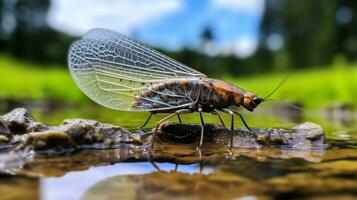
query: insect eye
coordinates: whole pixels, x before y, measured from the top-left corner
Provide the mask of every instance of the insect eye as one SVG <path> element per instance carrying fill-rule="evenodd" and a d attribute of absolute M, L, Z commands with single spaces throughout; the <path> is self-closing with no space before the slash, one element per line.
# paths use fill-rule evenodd
<path fill-rule="evenodd" d="M 253 101 L 255 105 L 259 105 L 262 101 L 262 99 L 258 97 L 255 97 L 253 100 Z"/>

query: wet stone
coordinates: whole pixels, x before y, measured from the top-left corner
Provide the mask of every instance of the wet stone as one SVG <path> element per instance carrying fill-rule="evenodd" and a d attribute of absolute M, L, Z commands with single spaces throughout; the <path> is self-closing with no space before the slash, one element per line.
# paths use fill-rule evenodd
<path fill-rule="evenodd" d="M 17 108 L 8 113 L 0 118 L 0 121 L 6 125 L 12 133 L 21 134 L 28 133 L 26 132 L 45 130 L 47 127 L 41 123 L 37 122 L 36 121 L 33 117 L 29 111 L 24 108 Z"/>
<path fill-rule="evenodd" d="M 68 119 L 63 122 L 63 124 L 56 126 L 47 126 L 40 122 L 37 122 L 27 110 L 23 108 L 18 108 L 1 117 L 0 120 L 0 144 L 7 142 L 12 145 L 5 147 L 10 147 L 18 149 L 51 150 L 56 149 L 69 150 L 87 148 L 111 148 L 121 144 L 134 144 L 139 145 L 144 144 L 143 137 L 139 134 L 132 136 L 130 132 L 118 126 L 99 122 L 94 120 L 76 119 Z"/>
<path fill-rule="evenodd" d="M 3 136 L 9 136 L 11 132 L 10 131 L 6 124 L 4 122 L 0 121 L 0 135 Z"/>
<path fill-rule="evenodd" d="M 3 143 L 5 143 L 9 141 L 8 137 L 4 136 L 5 135 L 0 135 L 0 144 Z"/>
<path fill-rule="evenodd" d="M 305 139 L 306 138 L 312 141 L 317 140 L 318 140 L 324 137 L 323 129 L 319 126 L 315 124 L 306 122 L 308 123 L 305 123 L 297 126 L 292 129 L 294 129 L 302 131 L 305 135 Z"/>
<path fill-rule="evenodd" d="M 271 129 L 253 129 L 251 132 L 244 128 L 232 131 L 219 125 L 209 124 L 205 124 L 204 142 L 216 144 L 229 145 L 231 138 L 233 147 L 254 147 L 282 145 L 283 146 L 293 146 L 302 149 L 307 149 L 313 147 L 320 147 L 324 148 L 324 136 L 322 127 L 316 124 L 310 123 L 305 123 L 290 129 L 273 128 Z M 169 141 L 177 143 L 188 143 L 197 142 L 200 136 L 200 125 L 169 123 L 165 123 L 160 127 L 159 138 L 163 141 Z"/>
<path fill-rule="evenodd" d="M 27 146 L 31 146 L 36 150 L 63 148 L 66 149 L 75 147 L 75 143 L 73 142 L 71 137 L 67 134 L 63 132 L 58 132 L 50 130 L 51 131 L 37 132 L 29 133 L 26 143 Z"/>
<path fill-rule="evenodd" d="M 287 135 L 284 135 L 284 131 L 280 129 L 273 129 L 268 135 L 268 137 L 266 141 L 270 143 L 268 144 L 277 145 L 285 145 L 289 143 L 288 138 L 287 140 Z"/>
<path fill-rule="evenodd" d="M 99 122 L 94 120 L 74 119 L 68 119 L 64 121 L 63 126 L 59 126 L 58 129 L 63 131 L 70 135 L 77 144 L 100 143 L 105 142 L 113 144 L 118 143 L 126 143 L 124 142 L 130 143 L 130 141 L 137 141 L 131 136 L 129 131 L 118 126 L 113 125 Z"/>
<path fill-rule="evenodd" d="M 159 132 L 160 130 L 159 139 L 160 139 L 164 141 L 173 141 L 179 143 L 192 143 L 196 141 L 200 131 L 200 125 L 180 124 L 166 122 L 160 127 Z M 206 132 L 210 132 L 211 128 L 215 128 L 207 124 L 205 127 L 206 128 Z M 206 139 L 210 136 L 207 136 Z"/>
<path fill-rule="evenodd" d="M 48 127 L 41 122 L 33 122 L 29 124 L 28 124 L 26 132 L 31 132 L 44 131 L 49 129 Z"/>
<path fill-rule="evenodd" d="M 102 148 L 109 148 L 121 143 L 129 143 L 134 141 L 139 144 L 138 139 L 133 139 L 128 131 L 120 127 L 108 124 L 98 122 L 93 120 L 75 119 L 69 119 L 65 120 L 63 125 L 49 127 L 49 130 L 41 132 L 35 132 L 29 133 L 24 147 L 29 146 L 36 150 L 42 150 L 58 148 L 63 149 L 74 149 L 91 148 L 95 148 L 99 147 L 98 144 Z"/>
<path fill-rule="evenodd" d="M 56 126 L 46 126 L 41 123 L 34 120 L 29 112 L 23 109 L 15 109 L 1 118 L 4 123 L 4 127 L 9 125 L 14 128 L 14 122 L 18 126 L 24 127 L 25 133 L 13 132 L 9 127 L 10 137 L 5 136 L 0 139 L 5 145 L 0 144 L 1 148 L 15 149 L 19 150 L 30 149 L 43 152 L 62 152 L 87 149 L 96 149 L 121 148 L 124 146 L 130 151 L 137 149 L 147 149 L 151 143 L 153 134 L 153 130 L 148 132 L 136 132 L 132 133 L 118 126 L 99 122 L 94 120 L 78 119 L 70 119 L 64 120 L 63 124 Z M 219 125 L 211 124 L 205 124 L 204 141 L 202 148 L 202 153 L 203 159 L 209 159 L 220 156 L 227 153 L 231 143 L 233 148 L 240 148 L 231 151 L 249 157 L 282 157 L 286 158 L 295 157 L 303 157 L 308 160 L 316 160 L 321 159 L 321 152 L 310 152 L 310 149 L 325 149 L 323 129 L 315 124 L 309 123 L 305 123 L 291 129 L 271 128 L 257 128 L 250 131 L 245 128 L 239 128 L 232 131 Z M 186 163 L 197 162 L 197 148 L 199 142 L 201 129 L 200 125 L 196 124 L 183 124 L 166 122 L 158 129 L 158 136 L 153 150 L 150 150 L 154 159 L 170 160 Z M 147 159 L 147 154 L 133 154 L 134 159 Z M 266 147 L 270 148 L 263 151 L 254 151 L 250 148 L 261 149 Z M 305 150 L 298 153 L 294 152 L 296 149 Z M 130 156 L 125 159 L 131 159 Z"/>

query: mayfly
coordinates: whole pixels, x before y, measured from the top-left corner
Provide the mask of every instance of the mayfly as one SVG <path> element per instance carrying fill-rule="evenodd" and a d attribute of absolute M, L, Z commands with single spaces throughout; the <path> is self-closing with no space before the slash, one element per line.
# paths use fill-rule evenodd
<path fill-rule="evenodd" d="M 216 114 L 224 127 L 224 122 L 218 113 L 222 112 L 231 115 L 231 129 L 234 129 L 234 115 L 239 116 L 247 129 L 251 130 L 240 113 L 228 107 L 233 106 L 242 106 L 251 112 L 267 98 L 259 98 L 253 93 L 223 81 L 209 78 L 204 74 L 174 60 L 139 42 L 133 40 L 121 34 L 106 29 L 93 29 L 71 45 L 68 56 L 68 63 L 70 71 L 76 83 L 85 94 L 97 103 L 112 109 L 130 111 L 150 111 L 150 116 L 142 126 L 143 127 L 147 124 L 153 114 L 158 113 L 171 113 L 157 123 L 150 147 L 153 148 L 159 126 L 165 121 L 177 115 L 181 123 L 180 114 L 198 112 L 201 120 L 201 131 L 199 147 L 202 147 L 204 128 L 203 112 Z"/>

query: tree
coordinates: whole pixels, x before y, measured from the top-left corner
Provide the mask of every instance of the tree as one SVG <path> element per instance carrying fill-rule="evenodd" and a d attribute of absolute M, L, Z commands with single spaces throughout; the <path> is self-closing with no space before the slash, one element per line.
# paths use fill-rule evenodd
<path fill-rule="evenodd" d="M 290 62 L 295 67 L 301 67 L 326 64 L 330 63 L 333 57 L 337 53 L 336 42 L 336 29 L 337 29 L 335 17 L 338 3 L 338 0 L 323 1 L 325 0 L 308 1 L 290 0 L 291 1 L 277 0 L 266 2 L 266 10 L 262 24 L 263 42 L 272 34 L 277 33 L 283 36 L 284 43 L 283 50 L 286 50 Z"/>
<path fill-rule="evenodd" d="M 74 38 L 51 28 L 47 22 L 47 16 L 50 5 L 50 0 L 39 0 L 35 1 L 20 0 L 16 1 L 2 1 L 0 4 L 2 8 L 6 7 L 6 14 L 15 18 L 15 28 L 9 33 L 7 38 L 3 38 L 0 42 L 3 44 L 0 50 L 8 52 L 16 57 L 30 60 L 38 62 L 49 62 L 66 64 L 66 59 L 67 49 Z M 4 18 L 0 18 L 0 20 L 4 20 Z"/>

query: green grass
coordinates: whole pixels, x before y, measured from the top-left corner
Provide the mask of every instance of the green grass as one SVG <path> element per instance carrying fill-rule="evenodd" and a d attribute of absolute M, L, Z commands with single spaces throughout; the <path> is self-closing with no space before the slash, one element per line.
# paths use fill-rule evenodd
<path fill-rule="evenodd" d="M 41 66 L 27 62 L 18 61 L 6 55 L 0 55 L 0 96 L 3 96 L 17 99 L 26 98 L 38 100 L 39 99 L 50 99 L 74 101 L 81 101 L 85 99 L 82 94 L 76 86 L 67 70 L 57 66 Z"/>
<path fill-rule="evenodd" d="M 19 61 L 5 55 L 0 55 L 0 95 L 17 99 L 24 98 L 35 99 L 52 99 L 70 101 L 83 101 L 87 100 L 77 87 L 70 76 L 69 72 L 64 68 L 53 66 L 41 66 L 27 62 Z M 333 103 L 351 103 L 357 105 L 357 65 L 351 66 L 347 66 L 343 64 L 335 64 L 334 66 L 321 69 L 308 70 L 292 73 L 288 80 L 271 98 L 302 102 L 306 107 L 313 108 L 323 107 Z M 281 73 L 274 73 L 270 74 L 263 74 L 246 77 L 233 77 L 227 76 L 223 79 L 243 88 L 251 91 L 263 97 L 273 90 L 279 82 L 283 79 L 285 75 Z"/>
<path fill-rule="evenodd" d="M 312 108 L 319 108 L 338 103 L 349 103 L 357 105 L 357 65 L 347 67 L 341 66 L 326 67 L 322 69 L 305 70 L 291 73 L 287 80 L 270 98 L 299 102 L 303 103 L 305 107 Z M 245 89 L 255 93 L 259 96 L 264 97 L 270 93 L 282 80 L 287 74 L 276 73 L 274 74 L 267 74 L 248 77 L 241 77 L 235 78 L 231 77 L 227 77 L 226 80 Z"/>

